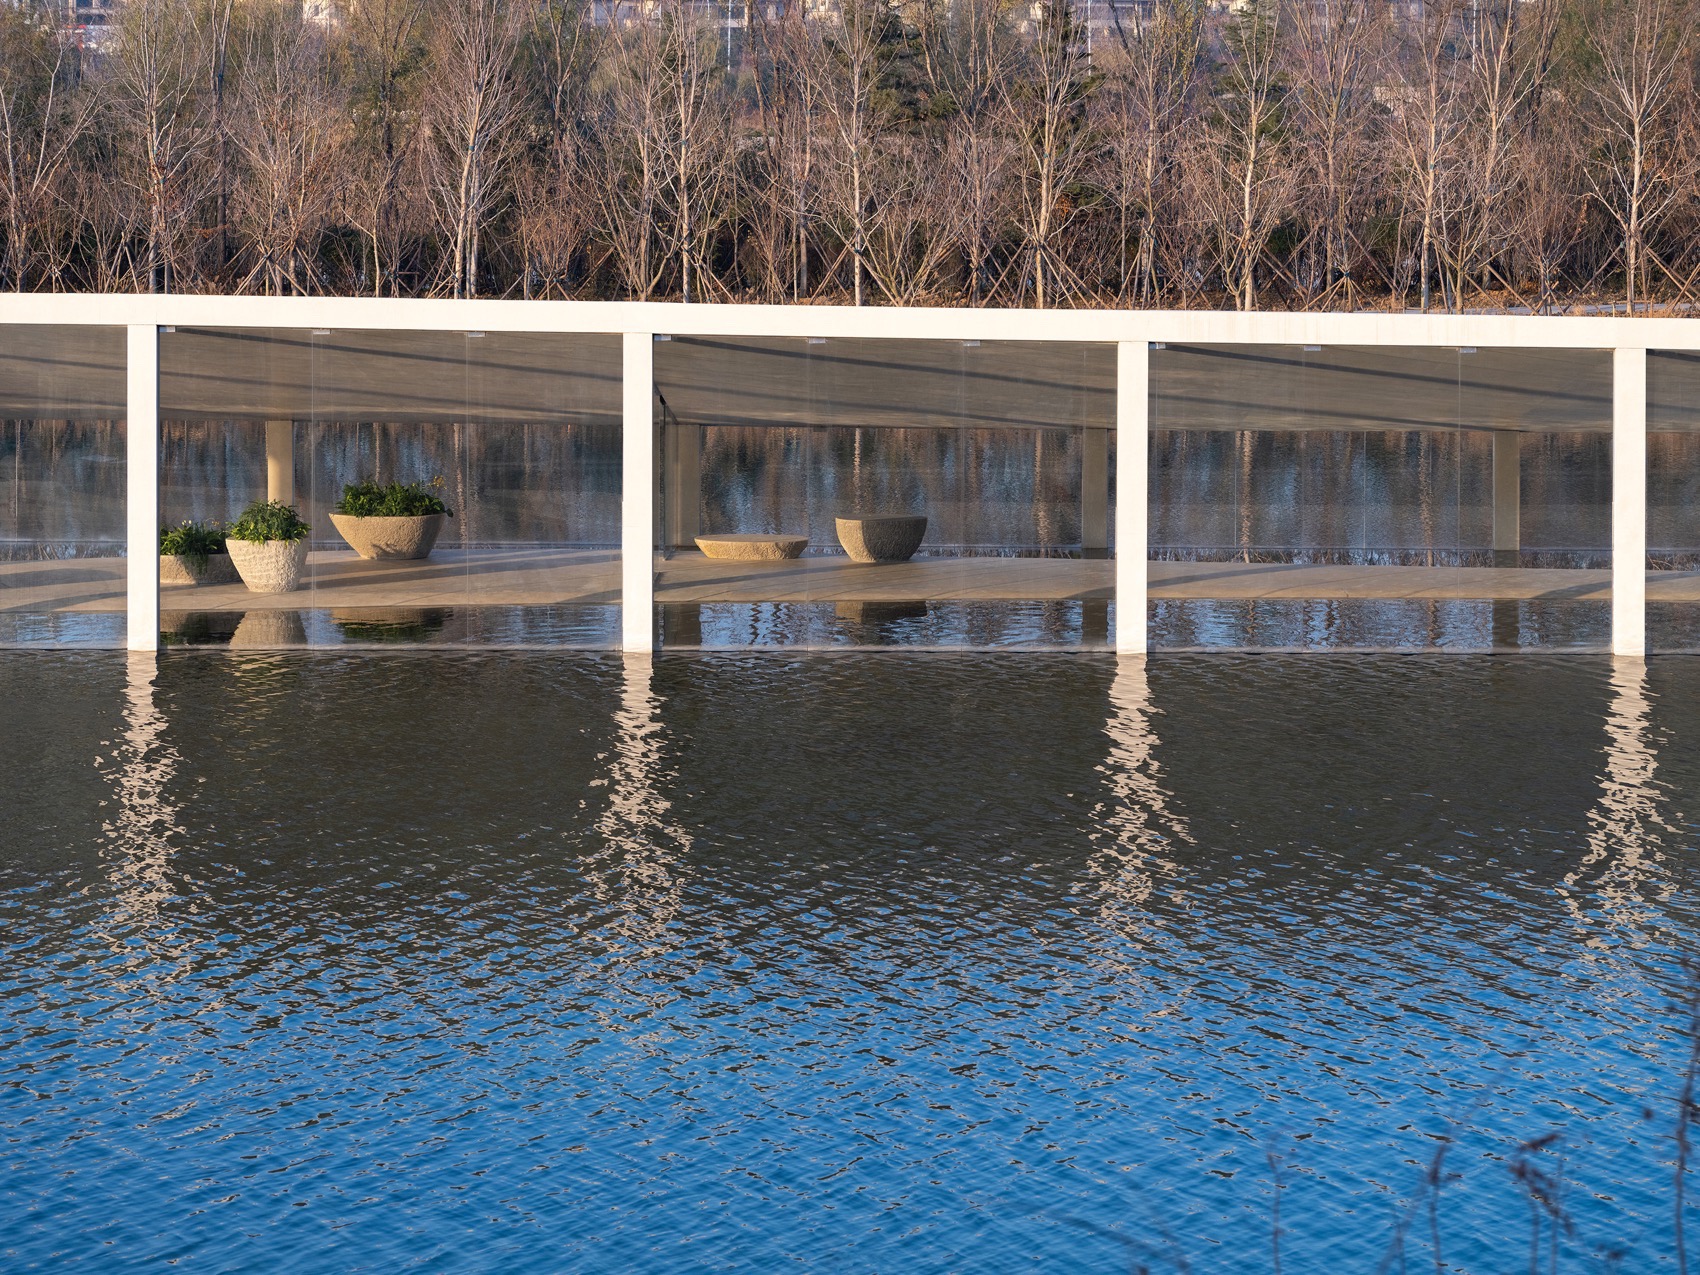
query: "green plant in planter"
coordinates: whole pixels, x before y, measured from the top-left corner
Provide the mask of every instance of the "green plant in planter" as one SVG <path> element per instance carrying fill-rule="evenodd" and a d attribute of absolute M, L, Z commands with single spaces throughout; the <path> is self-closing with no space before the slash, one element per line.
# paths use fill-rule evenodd
<path fill-rule="evenodd" d="M 188 561 L 197 573 L 205 572 L 209 555 L 226 552 L 226 530 L 219 524 L 185 520 L 175 527 L 160 527 L 159 553 L 163 556 L 178 556 Z"/>
<path fill-rule="evenodd" d="M 453 512 L 435 492 L 446 485 L 440 475 L 428 484 L 392 482 L 384 486 L 372 481 L 347 484 L 333 512 L 353 517 L 415 517 L 443 514 L 453 518 Z"/>
<path fill-rule="evenodd" d="M 302 521 L 294 507 L 279 501 L 256 501 L 245 509 L 237 520 L 226 531 L 227 538 L 256 543 L 271 541 L 295 542 L 306 538 L 311 529 L 309 525 Z"/>

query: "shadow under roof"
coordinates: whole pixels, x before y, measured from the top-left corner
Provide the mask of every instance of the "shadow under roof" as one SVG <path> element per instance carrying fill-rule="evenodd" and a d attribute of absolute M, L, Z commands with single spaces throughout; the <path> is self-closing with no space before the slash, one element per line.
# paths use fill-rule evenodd
<path fill-rule="evenodd" d="M 343 421 L 547 423 L 620 420 L 621 337 L 608 335 L 178 328 L 161 336 L 161 416 L 170 420 L 279 419 Z M 894 427 L 1109 428 L 1113 422 L 1115 347 L 1110 344 L 679 337 L 655 344 L 656 384 L 675 416 L 685 423 Z M 1446 428 L 1595 431 L 1611 428 L 1610 352 L 1396 347 L 1170 346 L 1153 351 L 1153 427 L 1182 429 L 1389 430 Z M 0 329 L 0 414 L 9 419 L 120 419 L 125 414 L 124 329 L 12 326 Z M 1650 424 L 1656 429 L 1700 432 L 1700 355 L 1655 355 L 1650 361 Z"/>

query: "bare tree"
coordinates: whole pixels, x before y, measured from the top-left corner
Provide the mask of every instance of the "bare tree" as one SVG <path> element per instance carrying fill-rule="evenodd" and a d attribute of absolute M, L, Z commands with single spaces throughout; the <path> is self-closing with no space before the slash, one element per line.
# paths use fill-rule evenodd
<path fill-rule="evenodd" d="M 458 0 L 437 21 L 431 46 L 432 75 L 424 97 L 428 134 L 425 169 L 439 222 L 449 246 L 447 277 L 450 293 L 458 297 L 478 296 L 484 231 L 504 193 L 508 162 L 515 152 L 522 101 L 515 74 L 516 55 L 522 36 L 524 11 L 505 0 Z"/>
<path fill-rule="evenodd" d="M 889 109 L 878 92 L 894 58 L 898 19 L 889 0 L 842 0 L 836 21 L 824 21 L 814 32 L 809 63 L 814 97 L 831 129 L 835 146 L 829 154 L 835 180 L 826 185 L 841 227 L 841 236 L 851 261 L 854 304 L 866 303 L 869 222 L 878 212 L 872 176 Z"/>
<path fill-rule="evenodd" d="M 666 40 L 659 21 L 641 12 L 631 17 L 622 16 L 609 43 L 602 73 L 608 88 L 601 98 L 597 115 L 596 191 L 600 204 L 600 232 L 627 295 L 646 301 L 659 288 L 670 259 L 659 233 L 670 161 L 668 85 L 663 60 Z"/>
<path fill-rule="evenodd" d="M 671 251 L 678 264 L 681 301 L 688 303 L 696 299 L 712 276 L 706 262 L 708 245 L 720 224 L 732 173 L 733 140 L 730 102 L 723 90 L 725 66 L 717 61 L 715 34 L 689 0 L 669 0 L 662 17 L 668 86 L 666 99 L 670 160 L 669 180 L 664 187 L 671 216 Z"/>
<path fill-rule="evenodd" d="M 1520 175 L 1517 154 L 1538 124 L 1533 110 L 1550 73 L 1560 5 L 1543 0 L 1480 0 L 1467 13 L 1467 53 L 1462 77 L 1463 105 L 1467 126 L 1459 134 L 1459 179 L 1461 184 L 1456 223 L 1452 292 L 1461 300 L 1470 287 L 1516 288 L 1508 275 L 1506 258 L 1513 234 L 1515 188 Z"/>
<path fill-rule="evenodd" d="M 1592 193 L 1618 226 L 1620 263 L 1624 272 L 1624 296 L 1631 310 L 1647 290 L 1647 277 L 1656 257 L 1647 243 L 1687 184 L 1677 177 L 1687 160 L 1679 141 L 1680 115 L 1692 96 L 1689 38 L 1694 12 L 1687 0 L 1590 0 L 1581 17 L 1588 47 L 1597 63 L 1596 73 L 1586 81 L 1594 125 L 1593 161 L 1584 170 Z"/>
<path fill-rule="evenodd" d="M 269 295 L 302 294 L 314 290 L 313 250 L 338 199 L 340 178 L 347 166 L 348 111 L 342 93 L 333 78 L 322 28 L 305 21 L 298 6 L 286 4 L 251 12 L 243 61 L 244 74 L 237 89 L 230 126 L 232 141 L 243 162 L 243 174 L 230 207 L 240 218 L 251 264 L 239 286 L 259 285 Z"/>
<path fill-rule="evenodd" d="M 123 140 L 121 179 L 137 193 L 146 211 L 145 249 L 137 271 L 147 291 L 164 292 L 181 285 L 194 241 L 192 231 L 195 210 L 206 189 L 199 167 L 210 140 L 200 88 L 205 84 L 205 46 L 196 36 L 195 15 L 187 0 L 130 0 L 120 11 L 115 46 L 106 68 L 110 78 L 108 100 Z"/>
<path fill-rule="evenodd" d="M 1079 290 L 1079 281 L 1065 261 L 1060 242 L 1078 206 L 1077 184 L 1089 170 L 1094 143 L 1087 104 L 1095 86 L 1083 40 L 1068 0 L 1040 0 L 1033 39 L 1024 51 L 1025 57 L 1005 76 L 1004 113 L 1020 161 L 1014 186 L 1017 198 L 1013 219 L 1022 233 L 1025 274 L 1031 279 L 1036 306 L 1058 303 Z"/>
<path fill-rule="evenodd" d="M 51 282 L 57 275 L 62 254 L 46 250 L 47 231 L 57 210 L 65 206 L 65 187 L 76 145 L 85 132 L 91 108 L 90 94 L 76 90 L 76 54 L 68 35 L 47 10 L 33 11 L 21 6 L 0 10 L 0 195 L 4 213 L 5 240 L 0 269 L 9 288 L 25 292 L 38 277 Z M 38 273 L 32 268 L 39 258 L 46 267 Z"/>
<path fill-rule="evenodd" d="M 1464 0 L 1433 0 L 1407 35 L 1400 81 L 1391 87 L 1400 180 L 1407 219 L 1417 221 L 1416 264 L 1423 312 L 1431 309 L 1434 279 L 1440 278 L 1448 310 L 1457 303 L 1447 283 L 1446 263 L 1452 212 L 1456 201 L 1457 150 L 1466 119 L 1461 108 L 1457 48 Z"/>
<path fill-rule="evenodd" d="M 1286 0 L 1250 0 L 1232 18 L 1222 40 L 1223 71 L 1214 111 L 1209 115 L 1200 145 L 1192 151 L 1200 178 L 1195 190 L 1217 234 L 1225 283 L 1239 310 L 1255 309 L 1258 297 L 1258 272 L 1270 235 L 1286 211 L 1291 182 L 1280 131 L 1286 104 L 1280 71 Z"/>
<path fill-rule="evenodd" d="M 1539 122 L 1526 133 L 1511 157 L 1512 197 L 1508 216 L 1511 238 L 1521 259 L 1533 274 L 1534 294 L 1529 304 L 1535 313 L 1548 313 L 1554 308 L 1565 263 L 1586 230 L 1587 219 L 1581 171 L 1583 145 L 1572 117 L 1560 109 L 1540 112 Z"/>
<path fill-rule="evenodd" d="M 1324 307 L 1337 299 L 1349 307 L 1357 305 L 1361 294 L 1352 266 L 1369 192 L 1373 189 L 1379 169 L 1373 92 L 1377 77 L 1386 71 L 1386 9 L 1367 0 L 1319 0 L 1302 9 L 1292 24 L 1292 38 L 1286 43 L 1297 163 L 1300 171 L 1299 200 L 1308 232 L 1306 241 L 1311 267 L 1300 289 Z"/>
<path fill-rule="evenodd" d="M 515 173 L 516 229 L 520 248 L 522 293 L 526 298 L 569 295 L 575 263 L 590 236 L 594 202 L 584 197 L 591 177 L 585 162 L 583 128 L 589 79 L 596 57 L 596 41 L 589 6 L 581 0 L 544 0 L 533 12 L 527 38 L 541 128 L 531 163 L 518 166 Z"/>
<path fill-rule="evenodd" d="M 752 122 L 760 140 L 745 175 L 751 213 L 749 229 L 761 270 L 764 293 L 771 299 L 800 300 L 810 292 L 810 224 L 817 200 L 819 169 L 817 77 L 813 74 L 813 36 L 806 27 L 801 5 L 788 5 L 776 11 L 758 3 L 750 8 L 757 118 Z"/>
<path fill-rule="evenodd" d="M 423 27 L 425 0 L 361 0 L 350 4 L 342 21 L 350 57 L 355 151 L 345 189 L 347 219 L 357 229 L 370 252 L 360 271 L 372 296 L 399 295 L 403 243 L 414 217 L 415 207 L 401 178 L 414 162 L 415 140 L 408 123 L 418 118 L 417 82 L 425 57 Z"/>
<path fill-rule="evenodd" d="M 1160 239 L 1174 219 L 1173 201 L 1178 189 L 1178 157 L 1183 151 L 1185 131 L 1198 104 L 1206 35 L 1202 7 L 1193 0 L 1157 0 L 1147 9 L 1135 5 L 1124 15 L 1123 5 L 1111 0 L 1110 10 L 1119 45 L 1099 62 L 1107 66 L 1108 90 L 1102 97 L 1118 216 L 1118 300 L 1153 306 L 1160 298 Z"/>

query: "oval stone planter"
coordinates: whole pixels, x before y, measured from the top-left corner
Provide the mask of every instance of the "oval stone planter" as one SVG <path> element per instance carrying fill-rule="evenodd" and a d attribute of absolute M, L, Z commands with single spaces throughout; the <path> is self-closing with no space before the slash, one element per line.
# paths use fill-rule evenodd
<path fill-rule="evenodd" d="M 329 517 L 338 532 L 361 558 L 376 560 L 411 560 L 427 558 L 441 533 L 446 516 L 442 513 L 412 517 L 356 516 L 332 512 Z"/>
<path fill-rule="evenodd" d="M 749 561 L 777 561 L 797 558 L 808 544 L 807 536 L 783 534 L 715 534 L 696 537 L 696 544 L 706 557 L 713 559 Z"/>
<path fill-rule="evenodd" d="M 199 561 L 185 555 L 160 555 L 160 582 L 164 585 L 215 585 L 236 583 L 240 578 L 228 553 L 214 553 Z"/>
<path fill-rule="evenodd" d="M 250 591 L 261 593 L 282 593 L 294 591 L 300 586 L 308 551 L 306 540 L 253 542 L 230 539 L 227 543 L 228 552 L 243 582 Z"/>
<path fill-rule="evenodd" d="M 841 517 L 836 519 L 837 535 L 842 546 L 853 561 L 861 563 L 890 563 L 906 561 L 917 551 L 926 533 L 928 519 L 921 515 L 891 515 L 887 516 Z"/>

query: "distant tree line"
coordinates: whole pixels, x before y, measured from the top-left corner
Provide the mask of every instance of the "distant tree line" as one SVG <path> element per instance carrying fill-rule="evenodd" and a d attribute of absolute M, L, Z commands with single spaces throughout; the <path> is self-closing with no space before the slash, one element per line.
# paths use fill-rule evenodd
<path fill-rule="evenodd" d="M 1697 0 L 1093 0 L 736 0 L 159 0 L 124 0 L 98 43 L 63 22 L 60 2 L 0 4 L 0 285 L 8 289 L 607 298 L 1320 309 L 1682 306 L 1700 295 L 1700 112 L 1696 98 Z"/>

